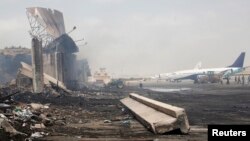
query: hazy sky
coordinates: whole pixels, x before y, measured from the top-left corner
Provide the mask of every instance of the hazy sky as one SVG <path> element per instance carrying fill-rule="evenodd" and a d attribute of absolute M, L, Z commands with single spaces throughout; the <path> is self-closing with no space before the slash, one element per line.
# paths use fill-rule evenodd
<path fill-rule="evenodd" d="M 20 45 L 29 47 L 31 38 L 28 33 L 30 29 L 25 10 L 26 7 L 36 6 L 56 9 L 63 12 L 67 32 L 75 25 L 78 29 L 70 34 L 74 40 L 84 38 L 89 43 L 85 46 L 80 46 L 79 58 L 88 58 L 90 67 L 94 71 L 101 67 L 106 67 L 107 71 L 115 75 L 148 75 L 185 69 L 192 69 L 198 61 L 202 61 L 202 68 L 209 67 L 223 67 L 232 64 L 241 51 L 246 51 L 245 66 L 250 65 L 249 61 L 250 57 L 250 0 L 1 0 L 0 9 L 0 48 L 12 45 Z M 79 45 L 85 42 L 78 42 Z"/>

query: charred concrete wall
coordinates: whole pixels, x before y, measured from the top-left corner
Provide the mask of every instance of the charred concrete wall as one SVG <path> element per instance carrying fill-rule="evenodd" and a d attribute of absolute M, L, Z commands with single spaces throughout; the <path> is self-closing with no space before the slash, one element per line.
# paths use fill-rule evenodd
<path fill-rule="evenodd" d="M 83 85 L 87 82 L 87 78 L 90 74 L 89 68 L 88 65 L 87 60 L 81 60 L 77 61 L 75 53 L 79 52 L 78 48 L 72 38 L 67 35 L 68 34 L 64 34 L 49 44 L 44 50 L 44 72 L 63 82 L 68 89 L 77 89 L 83 87 Z"/>
<path fill-rule="evenodd" d="M 44 72 L 45 72 L 51 76 L 55 78 L 56 74 L 55 73 L 55 53 L 45 53 L 43 54 L 43 58 Z"/>
<path fill-rule="evenodd" d="M 45 73 L 51 76 L 64 83 L 68 89 L 75 89 L 76 84 L 83 81 L 87 80 L 86 76 L 87 72 L 83 72 L 89 67 L 83 67 L 82 65 L 87 63 L 82 63 L 79 67 L 77 62 L 75 52 L 76 54 L 79 50 L 75 43 L 72 39 L 68 34 L 69 33 L 76 29 L 76 27 L 73 28 L 73 30 L 67 33 L 65 31 L 64 21 L 62 12 L 46 8 L 38 7 L 29 7 L 26 12 L 31 28 L 30 33 L 35 37 L 39 37 L 42 42 L 43 40 L 43 69 Z M 81 72 L 80 75 L 82 75 L 80 78 L 78 73 Z"/>

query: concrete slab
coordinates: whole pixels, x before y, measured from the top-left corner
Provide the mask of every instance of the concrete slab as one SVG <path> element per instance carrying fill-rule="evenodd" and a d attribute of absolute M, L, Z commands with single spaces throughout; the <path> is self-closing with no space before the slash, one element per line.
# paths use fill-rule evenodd
<path fill-rule="evenodd" d="M 145 127 L 149 128 L 156 134 L 162 134 L 176 129 L 180 129 L 182 133 L 188 133 L 190 128 L 189 125 L 187 117 L 184 109 L 154 100 L 141 96 L 137 94 L 131 93 L 128 97 L 121 100 L 121 101 L 135 116 Z"/>
<path fill-rule="evenodd" d="M 60 81 L 45 73 L 43 73 L 44 80 L 44 84 L 49 84 L 50 82 L 65 90 L 65 91 L 69 91 L 63 83 L 63 82 Z M 21 62 L 21 64 L 20 73 L 30 78 L 32 78 L 32 67 L 29 65 L 23 62 Z"/>

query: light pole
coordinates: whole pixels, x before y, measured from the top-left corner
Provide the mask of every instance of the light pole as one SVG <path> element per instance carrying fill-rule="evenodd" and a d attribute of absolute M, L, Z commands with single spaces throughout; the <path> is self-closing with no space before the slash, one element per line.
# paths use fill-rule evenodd
<path fill-rule="evenodd" d="M 70 34 L 72 32 L 76 29 L 76 26 L 74 26 L 72 30 L 71 30 L 67 33 L 65 34 Z"/>
<path fill-rule="evenodd" d="M 76 40 L 73 42 L 77 42 L 82 41 L 85 39 L 83 38 L 81 39 Z"/>

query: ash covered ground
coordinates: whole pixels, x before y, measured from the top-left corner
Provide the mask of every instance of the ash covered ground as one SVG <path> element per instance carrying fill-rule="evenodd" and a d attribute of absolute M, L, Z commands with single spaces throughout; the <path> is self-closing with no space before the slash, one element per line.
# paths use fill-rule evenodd
<path fill-rule="evenodd" d="M 117 140 L 121 139 L 130 140 L 152 140 L 156 139 L 163 140 L 207 140 L 207 133 L 206 128 L 208 124 L 250 124 L 250 85 L 243 86 L 236 84 L 227 85 L 211 84 L 206 84 L 196 85 L 188 83 L 181 83 L 175 84 L 162 82 L 160 83 L 143 83 L 143 89 L 138 87 L 138 84 L 131 84 L 122 89 L 107 89 L 93 90 L 78 92 L 74 92 L 69 94 L 48 92 L 43 94 L 34 94 L 26 91 L 22 91 L 12 97 L 14 101 L 13 109 L 20 106 L 25 107 L 31 103 L 38 103 L 44 105 L 49 104 L 48 108 L 44 109 L 30 110 L 40 117 L 42 113 L 48 120 L 46 122 L 37 120 L 24 122 L 14 118 L 9 115 L 5 115 L 10 119 L 10 123 L 16 130 L 26 134 L 26 137 L 16 138 L 22 140 L 29 137 L 36 132 L 45 133 L 39 138 L 32 138 L 32 140 Z M 186 135 L 182 135 L 177 131 L 162 135 L 155 135 L 136 120 L 130 112 L 121 104 L 120 99 L 127 97 L 130 92 L 134 92 L 147 97 L 166 103 L 185 108 L 191 128 L 190 133 Z M 2 95 L 14 90 L 15 88 L 6 87 L 1 89 Z M 43 128 L 29 128 L 38 123 L 42 123 L 46 126 Z M 161 91 L 152 91 L 151 88 L 161 88 Z M 162 89 L 169 90 L 162 92 Z"/>

